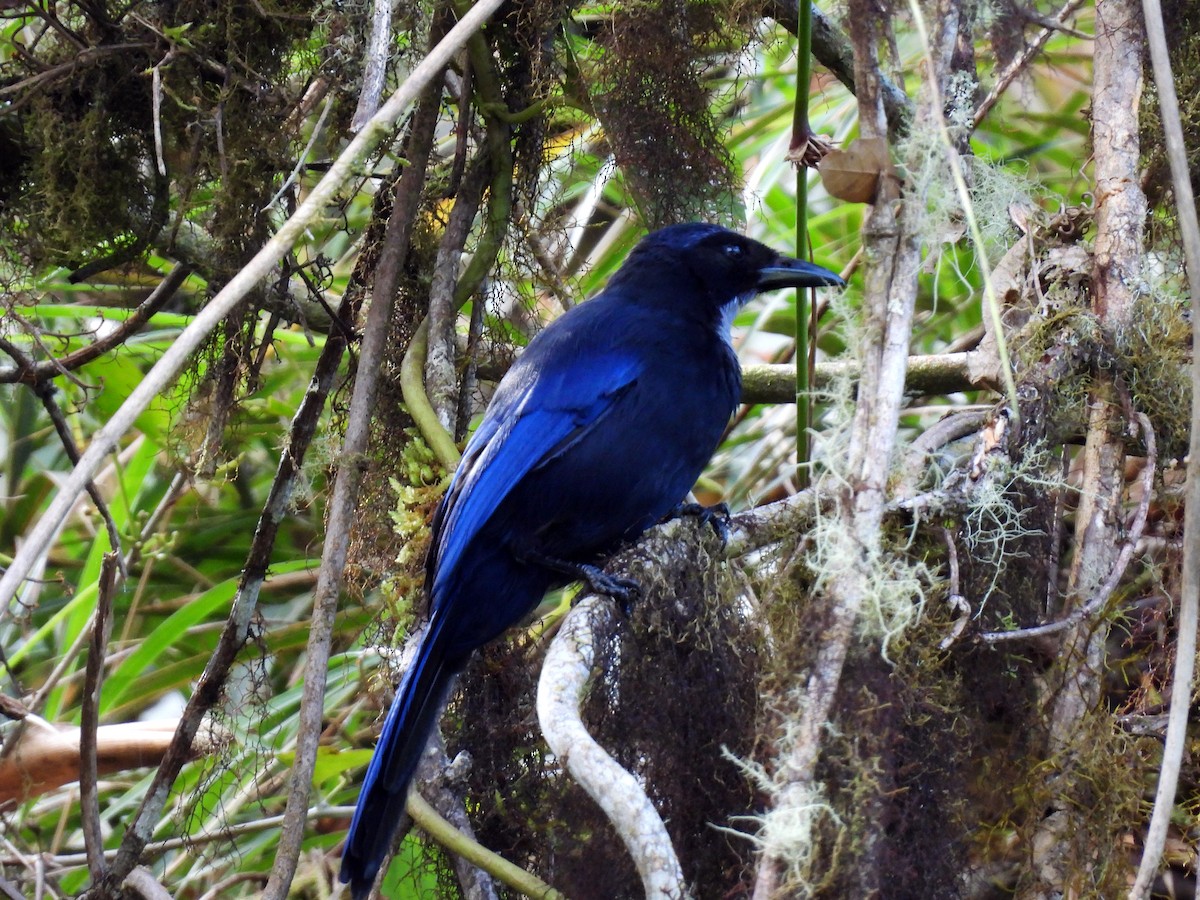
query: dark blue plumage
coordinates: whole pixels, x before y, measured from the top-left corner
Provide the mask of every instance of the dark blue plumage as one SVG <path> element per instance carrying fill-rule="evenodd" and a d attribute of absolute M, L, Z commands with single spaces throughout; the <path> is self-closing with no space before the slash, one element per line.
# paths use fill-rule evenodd
<path fill-rule="evenodd" d="M 365 899 L 388 850 L 405 803 L 408 786 L 453 680 L 473 652 L 530 613 L 548 589 L 568 582 L 669 513 L 688 493 L 716 446 L 740 395 L 740 370 L 728 336 L 735 310 L 758 292 L 779 287 L 841 284 L 840 278 L 820 267 L 779 255 L 764 245 L 714 225 L 689 224 L 667 227 L 644 238 L 601 293 L 560 317 L 532 341 L 500 384 L 435 515 L 426 584 L 432 610 L 430 625 L 415 661 L 399 687 L 364 782 L 344 852 L 340 877 L 357 900 Z"/>

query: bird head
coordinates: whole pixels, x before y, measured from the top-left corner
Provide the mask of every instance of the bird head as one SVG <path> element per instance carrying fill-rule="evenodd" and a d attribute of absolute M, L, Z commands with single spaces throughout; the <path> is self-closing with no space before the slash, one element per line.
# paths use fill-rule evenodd
<path fill-rule="evenodd" d="M 834 273 L 817 265 L 781 254 L 764 244 L 719 226 L 703 223 L 687 223 L 667 227 L 647 235 L 632 252 L 625 266 L 644 273 L 651 266 L 662 277 L 672 279 L 675 284 L 691 282 L 722 315 L 763 291 L 791 287 L 841 286 L 845 283 Z"/>

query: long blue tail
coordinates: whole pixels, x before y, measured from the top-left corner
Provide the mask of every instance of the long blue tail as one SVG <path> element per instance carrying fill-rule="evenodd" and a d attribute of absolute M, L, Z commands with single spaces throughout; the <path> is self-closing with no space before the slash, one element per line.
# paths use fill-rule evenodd
<path fill-rule="evenodd" d="M 351 896 L 356 900 L 366 899 L 388 850 L 405 806 L 409 785 L 446 699 L 452 681 L 460 666 L 446 661 L 440 638 L 443 617 L 435 616 L 418 652 L 416 660 L 404 677 L 388 713 L 383 730 L 365 777 L 342 857 L 340 880 L 350 885 Z"/>

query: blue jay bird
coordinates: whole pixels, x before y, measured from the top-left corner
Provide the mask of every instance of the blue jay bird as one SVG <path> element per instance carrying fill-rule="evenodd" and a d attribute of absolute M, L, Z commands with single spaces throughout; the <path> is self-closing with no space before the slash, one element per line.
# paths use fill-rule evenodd
<path fill-rule="evenodd" d="M 740 396 L 740 369 L 729 335 L 737 309 L 760 292 L 776 288 L 842 285 L 841 278 L 819 266 L 781 255 L 762 244 L 718 226 L 694 223 L 667 227 L 644 238 L 600 293 L 561 316 L 535 337 L 499 385 L 434 516 L 426 576 L 432 618 L 414 661 L 397 690 L 365 779 L 343 853 L 340 877 L 356 900 L 366 898 L 391 845 L 413 774 L 456 676 L 474 652 L 529 614 L 549 589 L 582 579 L 601 592 L 626 595 L 632 583 L 604 575 L 598 564 L 622 544 L 633 540 L 681 503 L 715 450 Z"/>

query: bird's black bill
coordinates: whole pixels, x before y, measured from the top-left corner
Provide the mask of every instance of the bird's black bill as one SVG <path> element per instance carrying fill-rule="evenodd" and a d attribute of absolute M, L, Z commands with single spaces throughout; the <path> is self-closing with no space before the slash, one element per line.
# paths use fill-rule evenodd
<path fill-rule="evenodd" d="M 795 287 L 844 286 L 844 281 L 836 274 L 820 266 L 802 260 L 781 256 L 771 265 L 760 270 L 757 288 L 760 292 L 780 288 Z"/>

